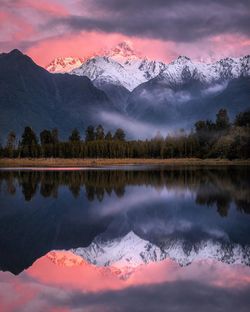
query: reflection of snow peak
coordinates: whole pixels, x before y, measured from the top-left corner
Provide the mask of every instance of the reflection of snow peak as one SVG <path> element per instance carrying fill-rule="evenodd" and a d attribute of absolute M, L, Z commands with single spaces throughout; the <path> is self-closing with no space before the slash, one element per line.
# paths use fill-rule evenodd
<path fill-rule="evenodd" d="M 125 267 L 123 266 L 135 267 L 142 264 L 163 260 L 166 257 L 162 256 L 165 254 L 158 247 L 140 238 L 132 232 L 129 232 L 125 237 L 113 240 L 103 243 L 93 242 L 89 247 L 85 248 L 81 248 L 73 249 L 72 252 L 82 257 L 88 261 L 99 266 L 107 266 L 111 265 L 117 267 Z"/>
<path fill-rule="evenodd" d="M 140 238 L 132 232 L 129 232 L 125 237 L 112 240 L 107 242 L 103 242 L 100 240 L 93 241 L 91 245 L 85 248 L 71 249 L 72 252 L 93 264 L 100 266 L 110 266 L 122 269 L 123 268 L 133 268 L 143 264 L 160 261 L 169 258 L 175 261 L 181 265 L 187 265 L 196 260 L 208 259 L 212 259 L 231 264 L 233 263 L 250 265 L 250 248 L 234 244 L 225 244 L 218 242 L 213 242 L 212 240 L 204 241 L 189 248 L 186 248 L 186 244 L 180 240 L 168 240 L 161 249 L 151 243 Z"/>
<path fill-rule="evenodd" d="M 83 259 L 83 258 L 77 255 L 70 252 L 64 251 L 52 251 L 47 254 L 47 258 L 54 263 L 59 266 L 70 267 L 83 265 L 86 263 Z"/>

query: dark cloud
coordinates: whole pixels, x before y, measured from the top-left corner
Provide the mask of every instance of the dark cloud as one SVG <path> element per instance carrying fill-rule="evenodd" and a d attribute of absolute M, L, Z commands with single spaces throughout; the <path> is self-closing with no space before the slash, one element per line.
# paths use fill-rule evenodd
<path fill-rule="evenodd" d="M 137 1 L 129 0 L 125 1 L 121 0 L 88 0 L 82 2 L 82 7 L 88 10 L 89 17 L 77 16 L 70 16 L 56 21 L 56 23 L 64 24 L 73 30 L 93 30 L 111 33 L 116 32 L 131 36 L 132 35 L 149 38 L 155 38 L 180 42 L 190 42 L 210 36 L 227 33 L 233 33 L 245 35 L 250 35 L 250 1 L 217 0 L 206 1 L 202 0 L 198 1 L 194 0 L 189 1 L 171 0 L 151 0 Z"/>
<path fill-rule="evenodd" d="M 123 290 L 84 294 L 79 292 L 75 292 L 67 297 L 46 297 L 51 306 L 59 306 L 68 307 L 72 310 L 79 309 L 90 311 L 117 311 L 121 312 L 130 311 L 157 311 L 159 312 L 164 311 L 173 312 L 178 311 L 189 312 L 197 311 L 210 312 L 225 311 L 230 312 L 236 311 L 245 312 L 249 311 L 250 303 L 250 299 L 249 295 L 250 287 L 246 287 L 242 289 L 236 289 L 215 287 L 192 281 L 179 281 L 170 283 L 156 284 L 148 286 L 131 287 Z"/>

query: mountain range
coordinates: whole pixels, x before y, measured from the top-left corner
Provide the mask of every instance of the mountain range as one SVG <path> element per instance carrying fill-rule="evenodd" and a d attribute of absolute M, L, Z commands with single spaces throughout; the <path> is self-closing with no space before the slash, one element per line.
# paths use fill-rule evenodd
<path fill-rule="evenodd" d="M 201 119 L 213 118 L 218 110 L 223 107 L 227 109 L 231 118 L 250 107 L 250 55 L 238 58 L 226 58 L 210 64 L 194 61 L 185 56 L 180 56 L 169 64 L 159 61 L 149 59 L 134 51 L 130 43 L 122 42 L 111 50 L 95 53 L 89 57 L 59 57 L 52 61 L 45 69 L 37 65 L 27 56 L 16 50 L 0 55 L 0 97 L 1 115 L 0 120 L 2 140 L 10 130 L 15 130 L 19 136 L 26 125 L 30 125 L 38 132 L 45 128 L 58 128 L 62 137 L 66 137 L 73 128 L 77 127 L 81 130 L 85 128 L 90 124 L 96 125 L 101 122 L 107 129 L 112 130 L 118 126 L 123 127 L 127 132 L 129 137 L 146 137 L 153 136 L 159 129 L 163 134 L 182 128 L 190 130 L 196 120 Z"/>
<path fill-rule="evenodd" d="M 69 250 L 74 254 L 81 257 L 84 260 L 99 267 L 112 267 L 120 270 L 122 278 L 127 278 L 139 266 L 150 263 L 162 261 L 166 259 L 170 259 L 176 262 L 181 266 L 185 266 L 191 264 L 193 261 L 210 259 L 219 261 L 230 264 L 239 264 L 250 265 L 250 250 L 248 246 L 241 246 L 237 244 L 218 242 L 212 240 L 202 241 L 197 244 L 190 244 L 188 247 L 185 242 L 180 239 L 172 240 L 165 240 L 164 244 L 160 247 L 152 243 L 141 238 L 131 231 L 123 237 L 120 237 L 113 240 L 104 241 L 100 238 L 96 238 L 88 247 Z"/>
<path fill-rule="evenodd" d="M 210 241 L 204 242 L 198 246 L 194 246 L 189 250 L 185 249 L 181 241 L 171 242 L 168 246 L 163 249 L 139 237 L 134 232 L 129 232 L 126 236 L 106 242 L 98 242 L 98 238 L 90 246 L 83 248 L 79 248 L 66 251 L 64 250 L 54 250 L 47 253 L 45 257 L 54 264 L 60 267 L 78 267 L 89 268 L 104 275 L 110 274 L 122 280 L 127 280 L 142 268 L 149 264 L 163 262 L 164 260 L 172 263 L 176 263 L 181 267 L 204 262 L 217 263 L 217 261 L 231 265 L 246 266 L 250 266 L 249 247 L 243 247 L 239 245 L 227 245 Z"/>

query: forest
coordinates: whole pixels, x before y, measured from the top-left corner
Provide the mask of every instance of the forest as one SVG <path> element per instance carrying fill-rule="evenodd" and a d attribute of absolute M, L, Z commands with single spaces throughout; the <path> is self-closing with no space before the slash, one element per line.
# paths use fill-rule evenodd
<path fill-rule="evenodd" d="M 110 131 L 105 132 L 103 126 L 99 125 L 95 127 L 91 125 L 85 129 L 85 136 L 81 137 L 79 129 L 73 129 L 67 140 L 59 140 L 59 129 L 44 129 L 38 136 L 30 126 L 26 126 L 20 139 L 17 136 L 14 131 L 10 131 L 6 139 L 6 143 L 0 147 L 0 157 L 3 158 L 97 158 L 157 158 L 161 159 L 170 158 L 188 158 L 192 157 L 203 158 L 247 159 L 250 158 L 250 110 L 238 114 L 232 122 L 230 120 L 226 109 L 220 109 L 215 117 L 215 121 L 209 120 L 200 120 L 195 123 L 193 128 L 189 133 L 181 129 L 176 133 L 163 137 L 159 131 L 156 136 L 151 139 L 141 140 L 127 140 L 125 131 L 119 127 L 114 133 Z"/>

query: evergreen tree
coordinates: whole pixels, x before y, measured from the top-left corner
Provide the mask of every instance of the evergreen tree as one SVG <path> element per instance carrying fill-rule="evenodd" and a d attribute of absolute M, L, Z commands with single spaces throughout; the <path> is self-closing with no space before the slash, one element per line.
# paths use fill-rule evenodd
<path fill-rule="evenodd" d="M 96 140 L 104 140 L 104 136 L 105 136 L 103 127 L 101 126 L 103 125 L 98 125 L 96 128 L 95 136 Z"/>
<path fill-rule="evenodd" d="M 16 136 L 15 132 L 11 131 L 10 131 L 7 137 L 6 148 L 9 149 L 14 149 L 16 144 Z"/>
<path fill-rule="evenodd" d="M 227 110 L 225 109 L 220 109 L 218 113 L 216 115 L 216 129 L 219 130 L 227 130 L 230 126 L 229 118 L 227 112 Z"/>
<path fill-rule="evenodd" d="M 11 133 L 10 131 L 7 137 L 6 147 L 7 151 L 7 156 L 9 157 L 13 157 L 15 148 L 16 146 L 16 136 L 15 132 L 11 131 Z"/>
<path fill-rule="evenodd" d="M 116 140 L 121 141 L 125 141 L 125 133 L 123 129 L 119 128 L 115 131 L 115 133 L 113 139 Z"/>
<path fill-rule="evenodd" d="M 80 134 L 78 130 L 78 129 L 75 128 L 72 132 L 69 138 L 69 141 L 72 143 L 76 143 L 80 142 Z"/>
<path fill-rule="evenodd" d="M 244 127 L 250 127 L 250 109 L 249 111 L 243 112 L 238 114 L 235 119 L 234 124 L 235 126 Z"/>
<path fill-rule="evenodd" d="M 95 134 L 94 127 L 91 125 L 87 127 L 85 134 L 85 141 L 87 142 L 94 141 L 95 139 Z"/>
<path fill-rule="evenodd" d="M 23 135 L 22 133 L 21 146 L 27 146 L 36 145 L 38 144 L 36 135 L 34 131 L 33 132 L 32 128 L 27 126 L 28 127 L 25 127 Z"/>
<path fill-rule="evenodd" d="M 40 134 L 40 139 L 41 145 L 52 144 L 53 142 L 53 140 L 52 135 L 50 131 L 45 129 L 46 130 L 43 130 Z"/>
<path fill-rule="evenodd" d="M 50 157 L 55 156 L 54 153 L 54 145 L 53 147 L 54 141 L 52 136 L 52 132 L 49 130 L 45 129 L 40 133 L 41 151 L 42 157 Z"/>
<path fill-rule="evenodd" d="M 59 135 L 58 130 L 59 129 L 55 128 L 53 129 L 52 129 L 51 133 L 53 144 L 55 144 L 59 143 Z"/>
<path fill-rule="evenodd" d="M 37 138 L 35 133 L 32 129 L 32 128 L 27 126 L 28 127 L 25 127 L 23 135 L 22 133 L 22 138 L 20 143 L 21 151 L 21 155 L 25 157 L 37 157 L 39 154 L 39 148 Z"/>
<path fill-rule="evenodd" d="M 110 132 L 109 130 L 105 136 L 105 140 L 110 141 L 113 139 L 111 131 Z"/>

